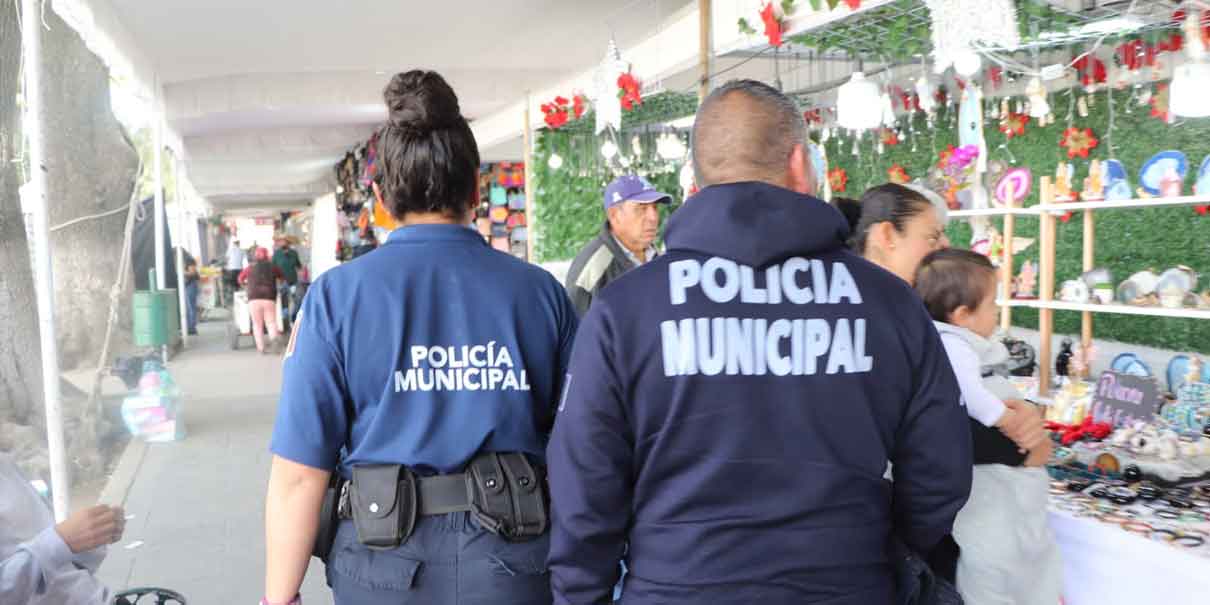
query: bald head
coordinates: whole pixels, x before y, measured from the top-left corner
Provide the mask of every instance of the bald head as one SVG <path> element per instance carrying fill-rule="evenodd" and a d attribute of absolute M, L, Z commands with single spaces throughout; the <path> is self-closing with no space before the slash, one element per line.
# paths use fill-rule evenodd
<path fill-rule="evenodd" d="M 693 129 L 692 154 L 697 184 L 701 187 L 743 181 L 761 181 L 807 193 L 814 193 L 813 172 L 806 167 L 810 160 L 805 152 L 806 134 L 805 122 L 793 101 L 772 87 L 754 80 L 736 80 L 727 83 L 710 94 L 698 110 Z"/>

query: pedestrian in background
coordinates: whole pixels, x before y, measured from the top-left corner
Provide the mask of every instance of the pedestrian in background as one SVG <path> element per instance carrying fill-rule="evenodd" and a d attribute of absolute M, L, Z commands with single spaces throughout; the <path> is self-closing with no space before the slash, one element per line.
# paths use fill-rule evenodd
<path fill-rule="evenodd" d="M 247 293 L 249 311 L 251 315 L 253 336 L 258 351 L 262 354 L 266 354 L 276 349 L 279 337 L 279 328 L 277 303 L 278 293 L 277 285 L 284 277 L 280 269 L 271 262 L 268 251 L 263 248 L 255 248 L 255 262 L 243 270 L 238 278 L 240 285 L 245 286 Z M 269 336 L 268 344 L 264 340 L 264 333 L 267 328 Z"/>

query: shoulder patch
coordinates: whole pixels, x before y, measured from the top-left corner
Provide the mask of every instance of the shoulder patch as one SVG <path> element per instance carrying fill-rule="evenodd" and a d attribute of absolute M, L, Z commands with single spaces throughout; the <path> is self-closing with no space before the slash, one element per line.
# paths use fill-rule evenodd
<path fill-rule="evenodd" d="M 591 293 L 597 286 L 614 260 L 613 254 L 607 246 L 601 245 L 585 264 L 580 273 L 575 283 L 576 286 Z"/>

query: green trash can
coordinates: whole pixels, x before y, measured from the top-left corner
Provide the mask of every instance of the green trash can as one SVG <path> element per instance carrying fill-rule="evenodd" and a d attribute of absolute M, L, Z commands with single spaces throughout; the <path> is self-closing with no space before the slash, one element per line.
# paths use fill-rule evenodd
<path fill-rule="evenodd" d="M 132 298 L 133 316 L 133 333 L 135 346 L 144 347 L 157 347 L 176 343 L 180 337 L 180 323 L 178 297 L 175 289 L 154 290 L 155 279 L 153 271 L 150 282 L 153 289 L 135 291 Z"/>

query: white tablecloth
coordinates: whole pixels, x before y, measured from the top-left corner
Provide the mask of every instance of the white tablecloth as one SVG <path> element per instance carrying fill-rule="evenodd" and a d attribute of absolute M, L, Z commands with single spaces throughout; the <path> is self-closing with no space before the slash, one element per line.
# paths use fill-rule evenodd
<path fill-rule="evenodd" d="M 1080 518 L 1053 509 L 1050 513 L 1051 526 L 1064 561 L 1064 596 L 1066 605 L 1210 605 L 1210 558 L 1193 553 L 1209 551 L 1188 551 L 1148 539 L 1094 519 Z"/>

